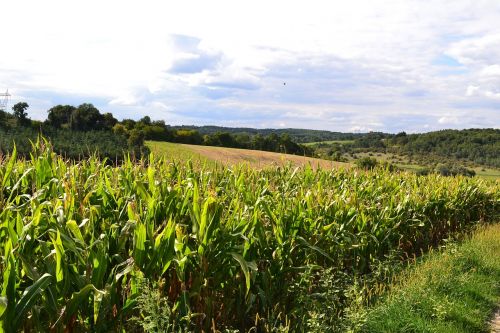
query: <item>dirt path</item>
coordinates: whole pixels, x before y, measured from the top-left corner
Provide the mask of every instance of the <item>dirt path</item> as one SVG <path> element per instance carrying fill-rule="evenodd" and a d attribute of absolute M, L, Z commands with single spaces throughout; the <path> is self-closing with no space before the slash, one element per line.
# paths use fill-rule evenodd
<path fill-rule="evenodd" d="M 494 333 L 500 333 L 500 308 L 495 314 L 491 322 L 491 332 Z"/>

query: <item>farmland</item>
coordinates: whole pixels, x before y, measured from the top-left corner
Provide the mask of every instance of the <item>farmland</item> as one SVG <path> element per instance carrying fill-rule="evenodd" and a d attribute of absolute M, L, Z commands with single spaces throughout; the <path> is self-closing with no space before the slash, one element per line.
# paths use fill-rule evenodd
<path fill-rule="evenodd" d="M 352 309 L 384 289 L 390 270 L 388 258 L 414 256 L 458 231 L 466 231 L 479 222 L 498 218 L 498 188 L 495 184 L 459 177 L 419 176 L 380 170 L 369 172 L 339 169 L 330 170 L 281 166 L 255 170 L 246 165 L 228 168 L 217 165 L 196 168 L 192 163 L 162 158 L 138 161 L 125 160 L 121 166 L 110 166 L 94 158 L 77 163 L 64 160 L 46 147 L 38 146 L 29 160 L 17 159 L 15 155 L 2 160 L 0 168 L 0 244 L 2 249 L 1 272 L 3 278 L 0 307 L 3 330 L 8 331 L 101 331 L 242 330 L 283 331 L 306 330 L 321 322 L 323 328 L 343 330 L 356 324 Z"/>
<path fill-rule="evenodd" d="M 289 163 L 294 166 L 300 166 L 311 165 L 313 168 L 320 167 L 328 169 L 335 168 L 351 168 L 356 159 L 348 159 L 348 162 L 340 162 L 315 158 L 269 152 L 241 149 L 182 144 L 154 141 L 146 141 L 147 148 L 157 156 L 164 156 L 168 158 L 185 161 L 190 160 L 194 163 L 200 165 L 214 165 L 218 163 L 228 166 L 242 163 L 257 168 L 282 165 Z M 357 158 L 372 157 L 376 159 L 381 163 L 392 163 L 403 171 L 416 172 L 424 168 L 422 165 L 412 164 L 407 160 L 392 154 L 380 153 L 358 153 Z M 500 179 L 500 171 L 497 169 L 481 167 L 474 167 L 477 177 L 494 181 Z"/>
<path fill-rule="evenodd" d="M 94 1 L 27 1 L 2 2 L 0 21 L 3 42 L 0 63 L 0 333 L 305 333 L 459 333 L 500 331 L 500 0 L 462 1 L 207 1 Z"/>
<path fill-rule="evenodd" d="M 341 167 L 345 168 L 351 165 L 346 163 L 331 161 L 315 158 L 294 155 L 244 149 L 181 144 L 162 142 L 148 141 L 146 143 L 148 148 L 156 155 L 178 160 L 191 160 L 196 163 L 203 164 L 213 164 L 217 162 L 227 166 L 228 165 L 246 164 L 255 168 L 262 168 L 272 166 L 282 166 L 288 164 L 295 166 L 302 166 L 309 165 L 314 168 L 319 167 L 328 169 Z"/>

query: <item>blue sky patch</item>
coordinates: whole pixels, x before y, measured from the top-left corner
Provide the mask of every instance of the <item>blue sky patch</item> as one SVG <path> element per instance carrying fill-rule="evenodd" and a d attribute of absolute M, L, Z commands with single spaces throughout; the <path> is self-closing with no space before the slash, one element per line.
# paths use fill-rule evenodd
<path fill-rule="evenodd" d="M 434 59 L 432 62 L 433 65 L 440 66 L 459 67 L 463 65 L 460 63 L 455 59 L 449 56 L 442 54 L 435 58 Z"/>

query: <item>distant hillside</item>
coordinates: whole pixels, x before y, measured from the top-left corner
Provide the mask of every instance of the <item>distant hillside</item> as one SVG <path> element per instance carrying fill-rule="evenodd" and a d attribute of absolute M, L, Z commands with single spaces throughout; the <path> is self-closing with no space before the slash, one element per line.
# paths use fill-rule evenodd
<path fill-rule="evenodd" d="M 176 130 L 180 129 L 191 130 L 196 130 L 202 135 L 206 134 L 211 135 L 220 132 L 227 132 L 236 135 L 240 134 L 255 135 L 259 134 L 265 136 L 269 135 L 273 133 L 279 135 L 284 134 L 288 134 L 292 140 L 298 143 L 340 140 L 353 140 L 367 134 L 355 133 L 348 133 L 334 132 L 322 130 L 300 129 L 289 128 L 277 129 L 266 129 L 244 128 L 238 128 L 215 126 L 197 126 L 183 125 L 181 126 L 171 126 L 171 128 Z"/>
<path fill-rule="evenodd" d="M 402 144 L 401 149 L 403 152 L 420 155 L 433 155 L 460 160 L 468 160 L 480 164 L 500 168 L 500 129 L 467 129 L 465 130 L 444 130 L 420 134 L 411 134 L 413 135 L 395 137 L 391 140 L 396 144 Z"/>
<path fill-rule="evenodd" d="M 315 142 L 316 144 L 307 146 L 315 149 L 320 148 L 327 149 L 329 157 L 338 154 L 350 154 L 362 151 L 369 152 L 388 152 L 398 154 L 404 154 L 412 156 L 423 165 L 441 163 L 449 163 L 455 161 L 470 162 L 474 164 L 500 168 L 500 130 L 492 129 L 443 130 L 418 134 L 407 134 L 403 132 L 396 134 L 391 134 L 379 132 L 361 133 L 345 133 L 320 130 L 298 129 L 269 129 L 237 128 L 213 126 L 171 126 L 175 130 L 194 130 L 201 135 L 213 135 L 219 132 L 229 133 L 233 135 L 266 136 L 273 134 L 280 136 L 285 134 L 289 136 L 292 141 L 299 143 L 306 143 Z"/>

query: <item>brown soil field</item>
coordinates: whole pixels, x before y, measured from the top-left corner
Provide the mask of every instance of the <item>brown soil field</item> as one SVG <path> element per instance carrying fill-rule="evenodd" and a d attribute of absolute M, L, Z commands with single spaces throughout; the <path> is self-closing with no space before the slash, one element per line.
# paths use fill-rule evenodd
<path fill-rule="evenodd" d="M 313 168 L 322 168 L 327 169 L 343 167 L 346 168 L 351 167 L 351 164 L 320 159 L 287 154 L 269 152 L 263 151 L 229 148 L 182 144 L 178 144 L 159 142 L 147 142 L 150 149 L 156 154 L 164 152 L 176 156 L 183 157 L 190 156 L 193 158 L 199 158 L 219 162 L 225 165 L 246 164 L 256 168 L 262 168 L 275 165 L 285 165 L 289 163 L 295 166 L 302 166 L 309 165 Z"/>

